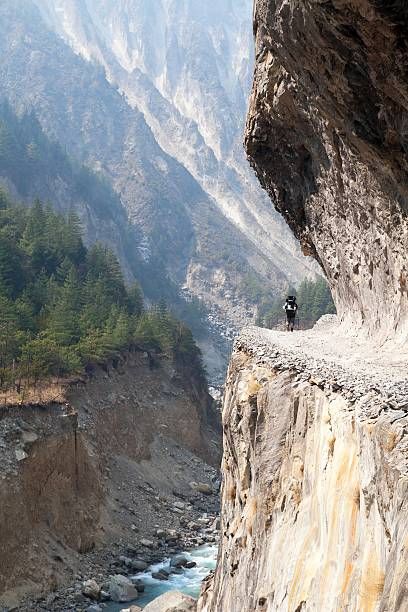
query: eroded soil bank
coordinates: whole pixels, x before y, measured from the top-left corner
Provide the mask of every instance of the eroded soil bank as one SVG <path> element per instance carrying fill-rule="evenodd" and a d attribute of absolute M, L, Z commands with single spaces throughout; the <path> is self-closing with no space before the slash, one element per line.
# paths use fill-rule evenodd
<path fill-rule="evenodd" d="M 64 403 L 49 402 L 44 405 L 3 407 L 0 413 L 0 450 L 3 469 L 0 484 L 0 607 L 24 610 L 85 609 L 90 601 L 82 596 L 82 581 L 92 577 L 102 581 L 110 574 L 134 572 L 122 559 L 142 559 L 147 563 L 157 561 L 181 548 L 199 545 L 206 541 L 199 532 L 211 525 L 218 509 L 218 492 L 219 430 L 217 412 L 205 388 L 186 372 L 170 361 L 162 359 L 153 364 L 147 353 L 136 352 L 104 369 L 97 369 L 86 378 L 69 385 Z M 64 585 L 69 585 L 66 591 L 59 590 Z"/>

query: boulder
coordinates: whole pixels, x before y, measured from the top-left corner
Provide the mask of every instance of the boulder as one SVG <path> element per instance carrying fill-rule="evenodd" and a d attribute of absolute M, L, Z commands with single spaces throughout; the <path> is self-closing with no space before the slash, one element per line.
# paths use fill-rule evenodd
<path fill-rule="evenodd" d="M 144 561 L 140 559 L 135 559 L 131 561 L 130 566 L 133 569 L 137 571 L 144 571 L 148 568 L 148 564 Z"/>
<path fill-rule="evenodd" d="M 141 610 L 143 609 L 138 606 L 131 606 L 130 608 L 122 609 L 122 611 L 120 612 L 144 612 Z"/>
<path fill-rule="evenodd" d="M 159 580 L 165 581 L 169 579 L 169 576 L 166 571 L 165 573 L 163 570 L 161 570 L 157 572 L 152 572 L 152 578 Z"/>
<path fill-rule="evenodd" d="M 146 539 L 141 539 L 140 542 L 141 545 L 148 548 L 153 548 L 154 546 L 154 542 L 150 540 Z"/>
<path fill-rule="evenodd" d="M 179 540 L 181 536 L 181 534 L 175 530 L 168 530 L 167 533 L 166 538 L 166 542 L 170 542 Z"/>
<path fill-rule="evenodd" d="M 197 607 L 197 603 L 195 599 L 178 591 L 169 591 L 154 600 L 144 608 L 143 612 L 196 612 Z"/>
<path fill-rule="evenodd" d="M 15 454 L 17 461 L 22 461 L 28 457 L 28 454 L 22 449 L 16 449 L 15 452 Z"/>
<path fill-rule="evenodd" d="M 193 521 L 190 521 L 187 526 L 190 531 L 198 531 L 201 527 L 199 524 Z"/>
<path fill-rule="evenodd" d="M 122 575 L 118 574 L 111 577 L 109 585 L 109 591 L 110 597 L 112 601 L 119 602 L 127 602 L 138 598 L 138 591 L 132 583 L 130 579 Z"/>
<path fill-rule="evenodd" d="M 142 580 L 138 579 L 135 577 L 130 577 L 131 580 L 133 585 L 134 585 L 138 592 L 139 593 L 143 593 L 145 590 L 145 586 Z"/>
<path fill-rule="evenodd" d="M 89 598 L 94 600 L 98 600 L 100 596 L 101 590 L 101 588 L 97 582 L 93 579 L 86 580 L 88 581 L 83 582 L 82 591 L 83 595 L 84 595 Z"/>
<path fill-rule="evenodd" d="M 131 559 L 128 557 L 124 556 L 120 556 L 119 559 L 119 561 L 127 567 L 131 567 L 132 565 L 132 559 Z"/>
<path fill-rule="evenodd" d="M 210 495 L 213 493 L 213 489 L 212 488 L 209 484 L 200 482 L 200 483 L 197 484 L 196 489 L 199 493 L 201 493 L 205 495 Z"/>
<path fill-rule="evenodd" d="M 176 501 L 173 503 L 173 507 L 178 509 L 180 510 L 184 510 L 186 508 L 186 504 L 184 502 L 178 501 Z"/>
<path fill-rule="evenodd" d="M 214 531 L 219 531 L 220 529 L 220 519 L 218 516 L 213 522 L 211 525 L 211 529 Z"/>
<path fill-rule="evenodd" d="M 170 565 L 172 567 L 180 568 L 186 566 L 188 562 L 187 558 L 183 555 L 179 554 L 171 558 Z"/>
<path fill-rule="evenodd" d="M 103 608 L 97 604 L 93 604 L 86 608 L 86 612 L 103 612 Z"/>

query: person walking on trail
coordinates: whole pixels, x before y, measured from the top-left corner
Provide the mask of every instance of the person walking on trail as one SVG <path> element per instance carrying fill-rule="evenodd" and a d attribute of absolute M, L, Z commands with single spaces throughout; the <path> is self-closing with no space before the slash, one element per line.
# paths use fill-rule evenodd
<path fill-rule="evenodd" d="M 284 305 L 283 308 L 286 312 L 287 320 L 287 328 L 286 326 L 287 331 L 294 331 L 294 327 L 296 315 L 298 308 L 296 301 L 296 296 L 288 296 Z"/>

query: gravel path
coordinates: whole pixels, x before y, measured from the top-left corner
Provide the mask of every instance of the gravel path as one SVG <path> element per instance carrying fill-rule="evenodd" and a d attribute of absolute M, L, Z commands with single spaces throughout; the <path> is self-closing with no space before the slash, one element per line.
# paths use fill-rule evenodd
<path fill-rule="evenodd" d="M 295 370 L 301 379 L 307 380 L 311 378 L 322 387 L 331 387 L 333 391 L 341 390 L 351 399 L 358 399 L 370 392 L 374 392 L 386 398 L 389 407 L 408 411 L 408 373 L 407 364 L 394 349 L 386 347 L 378 348 L 366 341 L 353 337 L 347 337 L 342 334 L 335 316 L 327 315 L 320 320 L 312 330 L 289 333 L 254 327 L 245 328 L 235 343 L 235 348 L 243 350 L 258 359 L 260 363 L 268 364 L 279 370 Z"/>

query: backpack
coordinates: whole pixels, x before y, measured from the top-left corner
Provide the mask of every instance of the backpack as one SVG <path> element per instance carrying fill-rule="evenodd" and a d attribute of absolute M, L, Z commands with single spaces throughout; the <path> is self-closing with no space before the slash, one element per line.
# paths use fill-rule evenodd
<path fill-rule="evenodd" d="M 296 296 L 288 296 L 286 302 L 287 300 L 287 310 L 294 311 L 296 311 L 297 307 L 296 300 Z"/>

